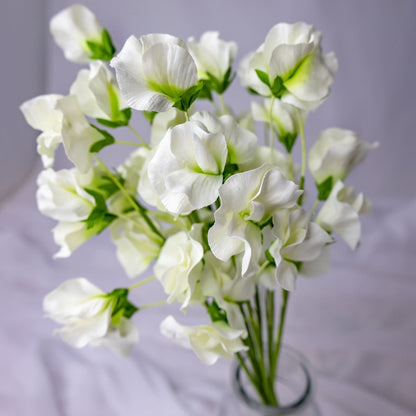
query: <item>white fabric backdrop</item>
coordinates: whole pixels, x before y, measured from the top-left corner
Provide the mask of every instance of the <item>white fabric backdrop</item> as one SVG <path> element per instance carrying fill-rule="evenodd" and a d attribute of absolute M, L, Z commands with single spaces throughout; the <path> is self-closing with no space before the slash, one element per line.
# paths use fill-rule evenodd
<path fill-rule="evenodd" d="M 416 56 L 414 52 L 416 1 L 373 0 L 344 2 L 325 0 L 243 2 L 239 1 L 194 2 L 175 0 L 158 3 L 123 0 L 116 3 L 90 0 L 84 3 L 92 8 L 113 34 L 119 49 L 128 35 L 162 31 L 183 37 L 200 35 L 204 30 L 218 29 L 224 38 L 239 41 L 241 57 L 259 44 L 275 22 L 303 20 L 314 24 L 324 33 L 324 51 L 336 51 L 340 64 L 331 98 L 310 118 L 307 134 L 310 138 L 329 125 L 355 129 L 366 141 L 378 140 L 381 146 L 351 178 L 350 182 L 366 192 L 374 201 L 375 215 L 364 218 L 363 246 L 354 254 L 340 243 L 335 250 L 329 275 L 318 279 L 300 281 L 298 290 L 290 301 L 286 342 L 304 353 L 316 369 L 318 388 L 318 401 L 324 416 L 404 416 L 416 414 L 416 203 L 415 190 L 416 166 L 413 162 L 416 149 L 413 130 L 416 86 L 414 79 Z M 67 260 L 54 261 L 51 257 L 56 250 L 49 230 L 55 225 L 35 210 L 35 171 L 24 187 L 0 207 L 0 415 L 27 415 L 64 416 L 138 414 L 146 416 L 165 415 L 211 415 L 229 381 L 228 362 L 222 362 L 212 367 L 203 366 L 191 353 L 173 345 L 159 335 L 158 325 L 171 308 L 145 311 L 135 319 L 141 335 L 141 341 L 130 360 L 123 360 L 96 349 L 73 350 L 51 335 L 55 325 L 42 317 L 41 304 L 44 295 L 66 279 L 84 276 L 106 290 L 129 284 L 114 255 L 114 249 L 106 234 L 92 240 Z M 65 62 L 59 50 L 49 41 L 48 92 L 66 93 L 79 67 Z M 156 282 L 133 296 L 145 303 L 162 298 L 161 290 Z M 226 100 L 242 110 L 246 95 L 233 88 Z M 46 13 L 48 18 L 71 2 L 50 0 Z M 198 321 L 201 315 L 197 314 L 182 319 Z M 121 156 L 106 153 L 109 159 L 116 160 Z M 141 128 L 139 116 L 135 122 Z"/>

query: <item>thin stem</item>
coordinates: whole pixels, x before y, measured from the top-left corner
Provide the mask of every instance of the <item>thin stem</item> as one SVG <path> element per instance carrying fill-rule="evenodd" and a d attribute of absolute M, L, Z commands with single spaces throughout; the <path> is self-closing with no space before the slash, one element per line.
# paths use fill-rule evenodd
<path fill-rule="evenodd" d="M 192 211 L 189 215 L 189 217 L 191 221 L 193 224 L 198 223 L 200 222 L 198 214 L 196 211 Z"/>
<path fill-rule="evenodd" d="M 151 276 L 151 277 L 144 279 L 129 287 L 128 290 L 130 291 L 147 283 L 156 279 L 156 276 Z"/>
<path fill-rule="evenodd" d="M 247 331 L 248 336 L 244 339 L 244 343 L 248 346 L 247 355 L 250 360 L 252 368 L 256 375 L 257 379 L 256 387 L 261 391 L 260 397 L 265 404 L 268 401 L 265 387 L 263 384 L 263 378 L 261 370 L 258 362 L 256 358 L 256 349 L 254 345 L 254 341 L 253 332 L 252 328 L 246 313 L 242 304 L 239 304 L 240 311 L 244 319 L 245 324 Z"/>
<path fill-rule="evenodd" d="M 147 309 L 155 307 L 167 305 L 167 302 L 165 301 L 157 301 L 159 302 L 155 302 L 147 304 L 140 306 L 139 305 L 139 310 Z"/>
<path fill-rule="evenodd" d="M 289 296 L 289 291 L 282 289 L 282 299 L 280 313 L 280 319 L 278 331 L 277 336 L 276 348 L 274 353 L 272 369 L 272 379 L 274 379 L 277 372 L 279 355 L 280 355 L 281 345 L 284 326 Z"/>
<path fill-rule="evenodd" d="M 258 271 L 256 273 L 254 277 L 255 280 L 267 266 L 269 266 L 270 263 L 267 259 L 260 267 Z"/>
<path fill-rule="evenodd" d="M 116 144 L 125 145 L 141 147 L 143 145 L 135 142 L 123 141 L 116 140 L 115 142 Z"/>
<path fill-rule="evenodd" d="M 142 216 L 148 226 L 154 234 L 158 236 L 161 240 L 161 242 L 165 242 L 165 238 L 156 227 L 147 215 L 145 209 L 138 201 L 133 198 L 120 182 L 107 167 L 104 162 L 99 159 L 98 156 L 94 155 L 95 160 L 100 164 L 107 173 L 109 177 L 113 182 L 120 190 L 130 203 L 135 210 Z"/>
<path fill-rule="evenodd" d="M 224 99 L 222 94 L 219 94 L 220 102 L 221 104 L 222 114 L 225 115 L 227 114 L 227 110 Z"/>
<path fill-rule="evenodd" d="M 293 181 L 294 177 L 294 171 L 292 155 L 291 153 L 288 153 L 288 157 L 289 171 L 289 179 Z"/>
<path fill-rule="evenodd" d="M 189 114 L 187 109 L 185 112 L 184 110 L 185 117 L 187 122 L 189 122 Z"/>
<path fill-rule="evenodd" d="M 314 203 L 311 209 L 310 213 L 310 217 L 312 218 L 318 205 L 320 201 L 318 198 L 317 198 Z"/>
<path fill-rule="evenodd" d="M 273 144 L 274 138 L 273 119 L 273 107 L 275 98 L 274 95 L 271 99 L 269 111 L 269 133 L 270 153 L 270 163 L 274 165 L 274 142 Z"/>
<path fill-rule="evenodd" d="M 305 177 L 306 167 L 306 143 L 304 129 L 303 121 L 300 112 L 298 108 L 296 108 L 296 112 L 298 120 L 301 137 L 302 151 L 302 158 L 301 173 L 301 177 L 299 185 L 299 187 L 302 191 L 304 188 Z M 300 205 L 302 202 L 302 194 L 299 200 Z"/>
<path fill-rule="evenodd" d="M 127 126 L 130 130 L 142 143 L 146 148 L 150 149 L 150 147 L 139 133 L 129 124 L 128 126 Z"/>
<path fill-rule="evenodd" d="M 255 388 L 256 389 L 259 396 L 263 401 L 267 401 L 267 400 L 264 396 L 264 392 L 262 391 L 258 382 L 258 381 L 253 374 L 251 374 L 245 362 L 240 353 L 236 353 L 237 360 L 238 360 L 241 367 L 242 367 L 249 378 L 252 384 Z"/>
<path fill-rule="evenodd" d="M 165 212 L 153 211 L 149 211 L 149 215 L 154 217 L 159 218 L 159 220 L 164 222 L 170 224 L 189 230 L 190 229 L 192 225 L 190 221 L 187 217 L 181 217 L 175 218 L 169 214 Z"/>
<path fill-rule="evenodd" d="M 270 290 L 267 290 L 266 295 L 266 309 L 267 323 L 268 337 L 267 335 L 268 343 L 268 356 L 269 366 L 270 382 L 273 387 L 274 385 L 274 377 L 272 378 L 273 373 L 272 369 L 273 361 L 274 332 L 274 292 Z"/>

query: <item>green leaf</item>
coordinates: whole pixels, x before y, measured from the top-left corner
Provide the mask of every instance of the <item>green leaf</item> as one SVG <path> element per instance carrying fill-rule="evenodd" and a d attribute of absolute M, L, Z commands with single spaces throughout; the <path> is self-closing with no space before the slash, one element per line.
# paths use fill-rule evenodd
<path fill-rule="evenodd" d="M 206 303 L 207 310 L 209 315 L 210 315 L 212 322 L 216 322 L 221 321 L 228 323 L 227 316 L 226 312 L 218 306 L 218 305 L 215 300 L 212 300 L 211 304 Z"/>
<path fill-rule="evenodd" d="M 333 185 L 333 177 L 331 176 L 319 184 L 316 184 L 318 192 L 318 199 L 321 201 L 325 201 L 329 196 L 331 192 Z"/>
<path fill-rule="evenodd" d="M 112 223 L 117 217 L 117 216 L 108 212 L 106 204 L 104 197 L 101 193 L 94 190 L 87 188 L 83 189 L 94 198 L 96 205 L 86 220 L 85 221 L 87 230 L 95 228 L 96 234 L 100 233 Z"/>
<path fill-rule="evenodd" d="M 91 128 L 92 127 L 100 133 L 104 138 L 92 144 L 89 150 L 92 153 L 98 153 L 103 148 L 116 142 L 113 136 L 111 135 L 106 131 L 101 129 L 94 125 L 90 123 Z"/>
<path fill-rule="evenodd" d="M 106 29 L 104 29 L 101 36 L 101 42 L 92 41 L 86 40 L 86 44 L 92 54 L 90 57 L 91 60 L 101 60 L 108 61 L 112 59 L 116 51 L 114 46 L 110 35 Z"/>
<path fill-rule="evenodd" d="M 288 153 L 291 153 L 293 147 L 296 141 L 297 137 L 297 133 L 295 134 L 291 133 L 287 133 L 279 137 L 279 140 L 284 146 Z"/>
<path fill-rule="evenodd" d="M 238 165 L 236 164 L 229 164 L 231 163 L 227 164 L 226 165 L 223 172 L 223 183 L 232 175 L 236 172 L 238 171 Z"/>
<path fill-rule="evenodd" d="M 273 264 L 274 265 L 275 265 L 275 261 L 269 250 L 266 250 L 265 252 L 265 256 L 269 263 Z"/>
<path fill-rule="evenodd" d="M 286 89 L 283 84 L 283 80 L 278 76 L 274 79 L 273 84 L 271 87 L 271 91 L 274 97 L 281 98 Z"/>
<path fill-rule="evenodd" d="M 153 111 L 143 111 L 143 114 L 144 116 L 150 123 L 152 126 L 155 117 L 158 113 L 159 112 Z"/>
<path fill-rule="evenodd" d="M 200 99 L 207 99 L 211 101 L 213 101 L 212 94 L 211 95 L 210 81 L 208 80 L 200 80 L 202 86 L 199 92 L 198 97 Z"/>
<path fill-rule="evenodd" d="M 136 306 L 129 302 L 127 298 L 128 296 L 129 290 L 125 288 L 114 289 L 109 295 L 108 293 L 108 297 L 115 299 L 115 305 L 114 303 L 111 319 L 113 324 L 116 326 L 120 323 L 121 317 L 130 318 L 133 314 L 139 310 Z"/>
<path fill-rule="evenodd" d="M 178 101 L 177 100 L 173 106 L 173 107 L 177 108 L 182 111 L 187 111 L 195 100 L 198 98 L 199 93 L 203 86 L 203 85 L 204 84 L 199 81 L 197 84 L 191 87 L 183 93 Z"/>
<path fill-rule="evenodd" d="M 271 88 L 269 77 L 269 75 L 265 72 L 258 69 L 255 70 L 255 71 L 257 75 L 261 82 L 262 82 L 266 85 Z"/>
<path fill-rule="evenodd" d="M 131 117 L 131 108 L 127 108 L 122 110 L 118 112 L 118 118 L 115 120 L 110 120 L 99 118 L 96 119 L 96 121 L 103 125 L 107 127 L 114 128 L 120 127 L 128 125 Z"/>
<path fill-rule="evenodd" d="M 249 87 L 248 89 L 247 87 L 247 90 L 250 94 L 255 95 L 259 95 L 259 93 L 255 90 L 253 88 Z"/>

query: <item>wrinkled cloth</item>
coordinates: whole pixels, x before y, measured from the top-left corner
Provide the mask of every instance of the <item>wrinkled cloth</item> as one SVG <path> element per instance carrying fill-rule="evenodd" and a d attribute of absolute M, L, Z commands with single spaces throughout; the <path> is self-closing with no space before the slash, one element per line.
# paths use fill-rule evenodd
<path fill-rule="evenodd" d="M 192 307 L 185 316 L 173 305 L 143 311 L 133 318 L 138 327 L 141 339 L 129 359 L 121 359 L 107 351 L 91 348 L 76 350 L 51 334 L 57 324 L 43 317 L 42 302 L 44 295 L 67 279 L 84 276 L 105 290 L 132 285 L 117 261 L 114 247 L 107 232 L 90 240 L 68 259 L 53 260 L 51 255 L 56 251 L 51 232 L 54 222 L 40 215 L 35 206 L 35 180 L 31 179 L 0 207 L 0 401 L 0 415 L 10 416 L 19 415 L 68 416 L 91 415 L 114 416 L 123 414 L 185 416 L 190 415 L 215 415 L 222 400 L 228 400 L 230 385 L 230 362 L 223 360 L 213 366 L 204 366 L 191 352 L 173 344 L 159 333 L 159 324 L 167 314 L 174 314 L 181 323 L 195 324 L 208 321 L 202 309 Z M 318 278 L 299 278 L 297 291 L 290 297 L 285 342 L 303 353 L 313 367 L 316 384 L 316 402 L 323 416 L 410 416 L 416 413 L 416 199 L 400 200 L 395 199 L 374 200 L 375 213 L 363 218 L 362 246 L 354 253 L 340 240 L 332 252 L 331 266 L 326 276 Z M 132 292 L 132 301 L 143 304 L 163 299 L 165 295 L 158 281 Z"/>

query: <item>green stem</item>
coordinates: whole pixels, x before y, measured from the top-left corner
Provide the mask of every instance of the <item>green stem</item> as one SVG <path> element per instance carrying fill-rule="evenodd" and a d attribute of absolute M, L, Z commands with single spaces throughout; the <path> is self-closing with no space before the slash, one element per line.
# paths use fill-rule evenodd
<path fill-rule="evenodd" d="M 135 142 L 123 141 L 116 140 L 115 142 L 116 144 L 125 145 L 140 147 L 143 145 Z"/>
<path fill-rule="evenodd" d="M 222 94 L 219 94 L 220 102 L 221 104 L 222 114 L 225 115 L 227 114 L 227 110 L 224 99 Z"/>
<path fill-rule="evenodd" d="M 129 287 L 128 290 L 130 291 L 147 283 L 156 279 L 156 276 L 151 276 L 151 277 L 144 279 Z"/>
<path fill-rule="evenodd" d="M 274 95 L 271 99 L 269 111 L 269 133 L 270 153 L 270 163 L 274 165 L 274 142 L 273 144 L 274 138 L 273 119 L 273 107 L 275 98 Z"/>
<path fill-rule="evenodd" d="M 163 243 L 165 240 L 165 238 L 156 227 L 147 215 L 145 209 L 137 200 L 133 198 L 120 182 L 107 167 L 104 162 L 99 159 L 98 156 L 94 155 L 94 158 L 107 173 L 109 177 L 113 182 L 120 190 L 130 203 L 135 210 L 141 215 L 152 232 L 160 238 Z"/>
<path fill-rule="evenodd" d="M 306 167 L 306 143 L 304 129 L 303 121 L 300 112 L 298 108 L 296 108 L 296 112 L 298 120 L 301 137 L 302 153 L 302 154 L 301 177 L 299 185 L 299 189 L 303 190 L 304 188 L 305 177 Z M 299 198 L 299 204 L 302 205 L 303 197 L 303 193 Z"/>
<path fill-rule="evenodd" d="M 288 153 L 288 157 L 289 171 L 289 179 L 293 181 L 294 179 L 294 171 L 292 155 L 291 153 Z"/>
<path fill-rule="evenodd" d="M 270 380 L 271 386 L 274 392 L 274 380 L 272 368 L 273 368 L 273 357 L 274 335 L 274 292 L 270 290 L 267 290 L 266 295 L 266 309 L 267 323 L 268 337 L 267 335 L 268 343 L 268 356 L 269 370 Z"/>
<path fill-rule="evenodd" d="M 185 112 L 184 110 L 185 117 L 187 122 L 189 122 L 189 114 L 187 109 Z"/>
<path fill-rule="evenodd" d="M 132 133 L 139 139 L 146 148 L 150 149 L 150 147 L 139 133 L 129 124 L 128 126 L 127 126 Z"/>
<path fill-rule="evenodd" d="M 313 216 L 318 205 L 320 201 L 318 198 L 317 198 L 314 203 L 311 209 L 310 214 L 311 220 Z"/>
<path fill-rule="evenodd" d="M 265 402 L 268 400 L 264 397 L 264 393 L 261 389 L 258 381 L 254 375 L 250 373 L 250 372 L 245 362 L 240 353 L 236 353 L 236 356 L 239 363 L 249 378 L 252 384 L 257 391 L 258 395 Z"/>
<path fill-rule="evenodd" d="M 192 211 L 189 215 L 189 217 L 191 221 L 193 224 L 201 222 L 200 221 L 197 211 L 196 213 L 196 211 Z"/>
<path fill-rule="evenodd" d="M 277 336 L 276 348 L 274 353 L 272 365 L 272 379 L 274 379 L 277 373 L 278 369 L 278 363 L 281 347 L 283 331 L 284 327 L 287 308 L 288 301 L 289 297 L 289 291 L 282 289 L 282 298 L 280 312 L 280 319 L 278 331 Z"/>
<path fill-rule="evenodd" d="M 242 304 L 239 304 L 240 311 L 244 319 L 245 324 L 247 332 L 247 337 L 243 340 L 245 344 L 248 348 L 247 355 L 251 363 L 252 368 L 256 375 L 257 381 L 255 385 L 256 389 L 261 392 L 260 397 L 263 402 L 267 403 L 268 399 L 265 387 L 263 384 L 263 378 L 261 370 L 257 358 L 256 349 L 254 345 L 254 339 L 251 324 Z"/>
<path fill-rule="evenodd" d="M 139 310 L 147 309 L 155 307 L 167 305 L 167 302 L 165 301 L 160 301 L 156 302 L 150 303 L 140 306 L 139 305 Z"/>

